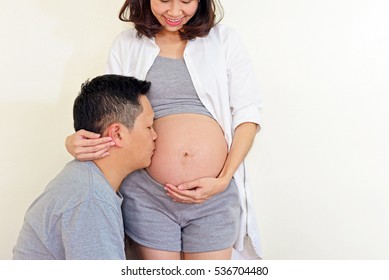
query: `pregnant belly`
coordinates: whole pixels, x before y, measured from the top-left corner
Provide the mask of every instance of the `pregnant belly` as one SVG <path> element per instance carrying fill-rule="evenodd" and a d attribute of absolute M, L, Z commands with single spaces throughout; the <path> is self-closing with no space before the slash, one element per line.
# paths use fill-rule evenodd
<path fill-rule="evenodd" d="M 223 167 L 228 152 L 227 145 L 222 129 L 215 120 L 205 115 L 191 114 L 176 114 L 157 119 L 154 123 L 154 128 L 158 135 L 156 142 L 156 149 L 152 159 L 152 163 L 146 170 L 153 179 L 163 185 L 167 183 L 177 185 L 181 183 L 204 177 L 217 177 Z"/>

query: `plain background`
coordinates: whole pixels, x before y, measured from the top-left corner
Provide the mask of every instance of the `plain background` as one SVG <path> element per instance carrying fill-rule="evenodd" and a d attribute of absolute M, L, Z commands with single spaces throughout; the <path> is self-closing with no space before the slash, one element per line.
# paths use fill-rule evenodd
<path fill-rule="evenodd" d="M 248 161 L 265 259 L 389 259 L 389 81 L 389 1 L 382 0 L 222 0 L 225 11 L 224 23 L 238 29 L 254 63 L 264 96 L 263 127 L 248 157 Z M 12 0 L 0 0 L 0 144 L 1 150 L 0 173 L 0 259 L 10 259 L 27 208 L 49 182 L 71 158 L 64 148 L 65 137 L 72 133 L 72 105 L 83 81 L 103 73 L 108 51 L 114 37 L 129 26 L 116 18 L 123 1 L 115 0 L 52 1 L 46 0 L 16 1 Z"/>

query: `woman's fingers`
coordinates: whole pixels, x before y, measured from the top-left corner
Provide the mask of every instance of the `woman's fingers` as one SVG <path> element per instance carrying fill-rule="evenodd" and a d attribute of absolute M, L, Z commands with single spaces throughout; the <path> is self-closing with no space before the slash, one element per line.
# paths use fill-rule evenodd
<path fill-rule="evenodd" d="M 75 148 L 75 154 L 77 158 L 77 159 L 81 160 L 82 159 L 86 160 L 91 159 L 95 159 L 103 157 L 109 154 L 104 154 L 106 153 L 110 147 L 114 146 L 116 144 L 112 141 L 101 144 L 100 144 L 89 146 L 84 146 L 86 145 L 80 146 Z M 95 141 L 93 140 L 88 140 L 91 141 Z"/>
<path fill-rule="evenodd" d="M 101 137 L 103 138 L 93 139 L 79 139 L 75 142 L 75 146 L 77 147 L 90 148 L 94 148 L 94 150 L 87 150 L 93 152 L 101 149 L 113 146 L 115 143 L 113 142 L 111 137 Z"/>
<path fill-rule="evenodd" d="M 82 129 L 71 135 L 65 140 L 65 145 L 70 154 L 71 154 L 75 157 L 80 161 L 93 160 L 104 157 L 109 155 L 108 149 L 116 144 L 115 143 L 111 137 L 101 137 L 100 139 L 100 134 L 93 133 Z"/>
<path fill-rule="evenodd" d="M 92 132 L 82 129 L 80 130 L 79 130 L 75 133 L 76 135 L 84 138 L 95 139 L 99 138 L 100 136 L 101 135 L 93 132 Z"/>
<path fill-rule="evenodd" d="M 166 192 L 167 190 L 167 195 L 173 199 L 174 201 L 182 203 L 201 203 L 205 201 L 206 199 L 202 196 L 200 191 L 198 190 L 200 189 L 183 190 L 183 191 L 179 190 L 177 187 L 170 184 L 167 184 L 165 188 Z"/>

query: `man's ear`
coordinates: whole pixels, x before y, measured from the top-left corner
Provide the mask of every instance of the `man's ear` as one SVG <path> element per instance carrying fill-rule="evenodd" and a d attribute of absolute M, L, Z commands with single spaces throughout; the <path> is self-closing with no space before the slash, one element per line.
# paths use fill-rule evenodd
<path fill-rule="evenodd" d="M 111 137 L 114 142 L 116 147 L 123 147 L 123 126 L 119 123 L 112 123 L 107 129 L 107 136 Z"/>

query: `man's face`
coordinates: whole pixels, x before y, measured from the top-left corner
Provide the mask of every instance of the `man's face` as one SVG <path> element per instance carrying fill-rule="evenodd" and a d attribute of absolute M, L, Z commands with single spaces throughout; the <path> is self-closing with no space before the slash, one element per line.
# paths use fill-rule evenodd
<path fill-rule="evenodd" d="M 140 100 L 143 110 L 138 116 L 135 121 L 134 126 L 129 132 L 126 143 L 125 147 L 128 151 L 130 155 L 129 161 L 131 165 L 138 169 L 148 167 L 151 163 L 151 159 L 155 149 L 155 140 L 157 139 L 157 135 L 153 128 L 154 113 L 147 97 L 141 94 Z"/>

